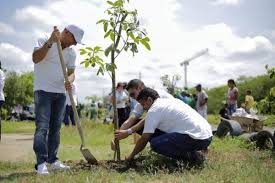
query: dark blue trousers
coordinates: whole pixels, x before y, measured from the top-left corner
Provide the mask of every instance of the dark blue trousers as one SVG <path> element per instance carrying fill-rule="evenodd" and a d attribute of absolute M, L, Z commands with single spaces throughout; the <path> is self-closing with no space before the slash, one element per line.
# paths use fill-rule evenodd
<path fill-rule="evenodd" d="M 161 154 L 168 157 L 179 160 L 196 160 L 198 155 L 197 151 L 201 150 L 205 150 L 210 145 L 212 138 L 212 137 L 203 140 L 199 140 L 191 138 L 189 135 L 177 133 L 166 133 L 158 136 L 154 135 L 150 141 L 151 147 L 151 149 L 157 153 Z"/>

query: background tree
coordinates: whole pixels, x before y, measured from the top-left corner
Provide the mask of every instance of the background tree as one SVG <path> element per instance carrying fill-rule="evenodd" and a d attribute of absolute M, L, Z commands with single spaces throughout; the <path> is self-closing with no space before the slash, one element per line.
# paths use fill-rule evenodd
<path fill-rule="evenodd" d="M 102 19 L 97 22 L 97 24 L 102 24 L 105 33 L 104 38 L 108 40 L 110 43 L 109 45 L 104 51 L 105 56 L 110 58 L 110 63 L 105 63 L 100 55 L 103 50 L 100 46 L 91 47 L 87 47 L 80 50 L 80 54 L 86 56 L 86 60 L 81 63 L 87 67 L 91 66 L 94 67 L 98 66 L 97 74 L 101 73 L 102 75 L 106 71 L 111 72 L 112 84 L 112 95 L 114 99 L 112 103 L 114 112 L 114 130 L 118 129 L 118 125 L 116 101 L 116 94 L 115 90 L 116 84 L 116 74 L 115 69 L 117 68 L 116 64 L 116 60 L 120 54 L 124 51 L 128 51 L 132 52 L 133 56 L 138 52 L 138 44 L 140 43 L 144 46 L 149 50 L 151 49 L 149 43 L 149 39 L 145 30 L 140 27 L 140 23 L 137 17 L 137 10 L 130 10 L 126 9 L 125 4 L 130 1 L 125 2 L 125 0 L 117 0 L 115 1 L 107 1 L 109 7 L 106 11 L 109 19 Z M 117 160 L 120 160 L 120 152 L 119 143 L 120 142 L 116 141 L 116 156 Z"/>
<path fill-rule="evenodd" d="M 181 78 L 180 76 L 176 74 L 171 77 L 173 78 L 168 77 L 170 76 L 166 74 L 167 75 L 161 76 L 161 78 L 160 79 L 164 87 L 166 87 L 168 92 L 174 96 L 176 91 L 175 92 L 176 86 L 177 80 L 178 82 Z"/>
<path fill-rule="evenodd" d="M 21 74 L 19 74 L 15 72 L 8 72 L 6 76 L 5 87 L 4 86 L 5 99 L 4 108 L 8 109 L 8 114 L 10 114 L 13 108 L 14 107 L 19 104 L 20 105 L 28 105 L 32 104 L 34 100 L 33 85 L 33 72 L 29 72 Z"/>

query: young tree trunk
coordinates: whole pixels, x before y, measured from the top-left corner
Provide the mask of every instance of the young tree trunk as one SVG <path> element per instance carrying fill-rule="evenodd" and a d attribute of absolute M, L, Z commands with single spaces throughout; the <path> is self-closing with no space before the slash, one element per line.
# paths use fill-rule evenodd
<path fill-rule="evenodd" d="M 119 127 L 118 119 L 118 115 L 116 101 L 116 79 L 115 70 L 113 70 L 112 73 L 112 94 L 113 98 L 112 102 L 113 106 L 113 110 L 114 118 L 113 116 L 114 127 L 114 131 L 118 129 Z M 116 158 L 119 162 L 121 160 L 120 155 L 120 150 L 119 141 L 117 140 L 115 140 L 116 148 L 115 155 L 116 153 Z M 111 56 L 111 63 L 114 64 L 114 52 L 112 49 Z"/>

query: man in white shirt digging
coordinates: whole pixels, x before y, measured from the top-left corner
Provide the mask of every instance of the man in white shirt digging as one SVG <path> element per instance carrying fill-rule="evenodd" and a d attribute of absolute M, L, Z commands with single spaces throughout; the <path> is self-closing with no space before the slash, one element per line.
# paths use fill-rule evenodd
<path fill-rule="evenodd" d="M 75 76 L 74 72 L 75 68 L 76 53 L 71 47 L 71 46 L 81 42 L 84 32 L 82 29 L 74 25 L 68 25 L 61 33 L 55 28 L 50 37 L 39 38 L 37 46 L 34 49 L 32 57 L 34 65 L 34 85 L 35 107 L 36 121 L 35 119 L 36 129 L 34 139 L 33 148 L 35 152 L 37 161 L 37 174 L 49 174 L 47 164 L 49 162 L 51 170 L 63 170 L 71 168 L 63 164 L 58 159 L 57 154 L 60 141 L 60 133 L 61 123 L 64 115 L 66 98 L 65 93 L 66 90 L 71 90 Z M 67 70 L 69 82 L 64 83 L 64 79 L 58 53 L 57 43 L 60 40 Z"/>
<path fill-rule="evenodd" d="M 138 102 L 142 105 L 144 109 L 148 111 L 145 120 L 143 133 L 132 152 L 126 159 L 129 160 L 133 160 L 136 155 L 143 150 L 148 142 L 150 142 L 152 150 L 158 153 L 171 158 L 179 160 L 186 160 L 192 162 L 197 162 L 203 160 L 203 154 L 199 151 L 206 150 L 210 144 L 212 139 L 212 132 L 209 123 L 200 115 L 188 105 L 177 99 L 164 99 L 160 98 L 157 92 L 150 88 L 144 88 L 139 94 L 137 98 Z M 157 133 L 159 134 L 153 133 L 157 130 L 163 133 Z"/>

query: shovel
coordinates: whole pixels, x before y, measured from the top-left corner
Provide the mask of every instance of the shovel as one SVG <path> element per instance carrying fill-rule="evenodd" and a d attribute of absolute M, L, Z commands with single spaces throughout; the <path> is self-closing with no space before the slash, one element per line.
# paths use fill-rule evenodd
<path fill-rule="evenodd" d="M 89 164 L 97 164 L 97 160 L 95 158 L 87 148 L 85 148 L 85 141 L 82 128 L 81 126 L 79 117 L 77 112 L 76 107 L 72 93 L 72 91 L 70 90 L 68 90 L 69 97 L 71 102 L 74 114 L 74 116 L 79 134 L 81 139 L 81 143 L 80 150 L 82 154 Z M 68 82 L 68 77 L 65 64 L 64 61 L 63 52 L 62 54 L 62 49 L 60 41 L 58 41 L 57 44 L 58 51 L 60 59 L 60 61 L 62 68 L 63 73 L 65 81 L 66 82 Z M 55 28 L 56 30 L 56 27 Z"/>

